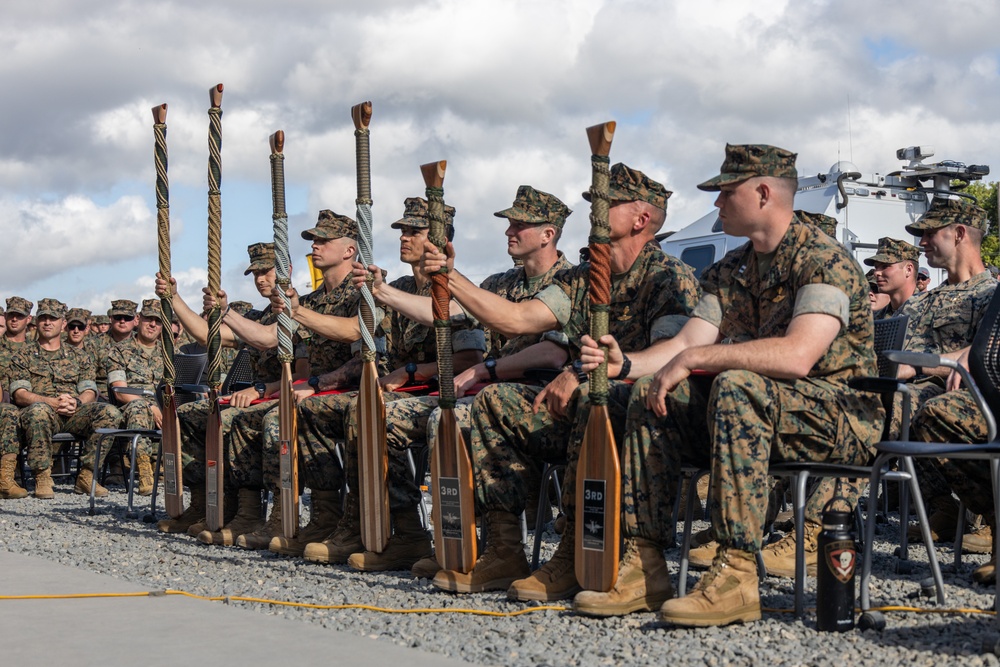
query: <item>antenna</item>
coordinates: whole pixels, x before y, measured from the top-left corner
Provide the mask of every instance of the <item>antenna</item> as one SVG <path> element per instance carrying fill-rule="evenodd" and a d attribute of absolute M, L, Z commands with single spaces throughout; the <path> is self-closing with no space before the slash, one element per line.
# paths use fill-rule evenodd
<path fill-rule="evenodd" d="M 851 120 L 851 111 L 850 92 L 847 95 L 848 128 L 849 132 L 849 149 L 850 161 L 853 162 L 853 140 Z"/>

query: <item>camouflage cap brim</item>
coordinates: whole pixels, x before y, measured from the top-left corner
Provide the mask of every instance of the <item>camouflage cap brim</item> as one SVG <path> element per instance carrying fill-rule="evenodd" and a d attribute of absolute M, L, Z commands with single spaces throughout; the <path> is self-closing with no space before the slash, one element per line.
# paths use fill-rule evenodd
<path fill-rule="evenodd" d="M 417 217 L 404 217 L 390 224 L 390 228 L 395 229 L 400 229 L 404 227 L 408 227 L 420 229 L 429 228 L 430 224 L 429 220 L 427 218 Z"/>

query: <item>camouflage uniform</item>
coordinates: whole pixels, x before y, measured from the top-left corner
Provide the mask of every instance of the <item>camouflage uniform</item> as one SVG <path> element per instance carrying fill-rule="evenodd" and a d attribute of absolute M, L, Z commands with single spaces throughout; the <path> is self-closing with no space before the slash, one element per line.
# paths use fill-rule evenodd
<path fill-rule="evenodd" d="M 157 339 L 152 347 L 147 347 L 140 343 L 138 336 L 134 336 L 110 348 L 107 359 L 108 383 L 124 382 L 127 387 L 154 391 L 162 380 L 164 372 L 163 351 L 161 340 Z M 155 399 L 138 397 L 122 404 L 121 410 L 124 417 L 124 427 L 131 429 L 157 429 L 152 409 Z M 146 317 L 161 318 L 160 303 L 156 300 L 148 299 L 143 302 L 141 314 Z M 145 455 L 152 455 L 152 446 L 149 438 L 140 438 L 137 444 L 137 453 Z"/>
<path fill-rule="evenodd" d="M 21 408 L 20 421 L 28 447 L 28 464 L 35 473 L 50 468 L 52 453 L 62 445 L 51 441 L 56 432 L 68 432 L 87 440 L 81 464 L 82 469 L 94 470 L 95 439 L 93 435 L 96 428 L 117 428 L 121 422 L 121 413 L 112 405 L 93 402 L 79 405 L 74 415 L 68 417 L 58 414 L 54 408 L 42 401 Z M 22 347 L 11 362 L 11 395 L 22 389 L 49 398 L 67 394 L 76 396 L 89 390 L 96 391 L 93 362 L 69 346 L 62 346 L 56 351 L 44 350 L 36 341 Z M 66 306 L 53 299 L 43 299 L 39 304 L 38 314 L 61 318 L 65 316 Z M 103 459 L 95 463 L 99 466 L 103 463 Z"/>
<path fill-rule="evenodd" d="M 117 341 L 112 337 L 112 333 L 110 329 L 106 335 L 89 337 L 87 339 L 91 346 L 91 353 L 94 357 L 95 367 L 95 379 L 100 397 L 107 398 L 108 388 L 108 356 L 112 348 L 124 341 Z M 108 317 L 112 318 L 119 315 L 135 317 L 138 306 L 135 302 L 127 299 L 112 300 L 112 306 L 108 312 Z"/>
<path fill-rule="evenodd" d="M 711 379 L 693 374 L 666 396 L 667 416 L 662 420 L 644 406 L 652 377 L 640 379 L 633 387 L 622 457 L 623 499 L 623 534 L 628 538 L 644 538 L 663 545 L 669 533 L 674 490 L 681 460 L 711 467 L 713 482 L 711 504 L 713 533 L 722 545 L 753 552 L 759 551 L 769 492 L 767 473 L 771 461 L 804 460 L 864 464 L 880 434 L 884 415 L 878 397 L 849 390 L 847 380 L 876 372 L 871 312 L 863 273 L 845 248 L 814 227 L 794 219 L 766 267 L 749 242 L 705 270 L 701 281 L 704 295 L 693 315 L 718 327 L 722 344 L 782 337 L 797 314 L 824 313 L 837 317 L 843 324 L 836 338 L 804 379 L 778 380 L 745 370 L 728 370 Z M 779 165 L 749 176 L 739 169 L 759 164 L 760 147 L 728 146 L 722 176 L 698 187 L 718 190 L 721 182 L 738 182 L 754 175 L 794 176 L 794 154 L 778 149 Z M 816 522 L 822 505 L 832 496 L 834 484 L 821 484 L 809 499 L 805 514 Z M 839 495 L 853 496 L 856 490 L 850 486 Z"/>
<path fill-rule="evenodd" d="M 24 345 L 24 341 L 16 342 L 11 340 L 6 334 L 0 337 L 0 388 L 9 393 L 11 380 L 10 373 L 10 364 L 17 351 Z M 6 314 L 15 313 L 30 316 L 35 304 L 21 297 L 13 296 L 6 300 L 7 307 Z"/>
<path fill-rule="evenodd" d="M 879 238 L 879 243 L 877 253 L 871 257 L 864 260 L 865 265 L 874 266 L 876 262 L 884 264 L 894 264 L 907 261 L 912 262 L 915 268 L 918 264 L 919 248 L 907 242 L 887 237 Z M 873 318 L 877 320 L 892 317 L 897 314 L 891 303 L 873 313 Z"/>
<path fill-rule="evenodd" d="M 18 408 L 10 403 L 2 402 L 0 406 L 0 455 L 17 454 L 20 448 L 21 438 Z M 9 369 L 10 361 L 24 342 L 13 342 L 5 336 L 0 336 L 0 390 L 9 391 Z M 6 302 L 9 310 L 13 306 L 14 311 L 26 315 L 30 314 L 33 304 L 19 297 L 9 297 Z"/>

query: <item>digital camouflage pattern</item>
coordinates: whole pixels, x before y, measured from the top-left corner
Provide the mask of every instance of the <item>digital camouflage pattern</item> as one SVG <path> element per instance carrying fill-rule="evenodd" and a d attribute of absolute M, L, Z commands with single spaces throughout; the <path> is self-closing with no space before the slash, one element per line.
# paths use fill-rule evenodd
<path fill-rule="evenodd" d="M 436 339 L 432 328 L 410 319 L 396 311 L 388 311 L 387 315 L 390 322 L 390 341 L 388 367 L 395 370 L 409 363 L 428 363 L 436 361 Z M 391 286 L 403 292 L 429 298 L 431 294 L 429 280 L 419 290 L 415 278 L 410 275 L 401 277 L 391 282 Z"/>
<path fill-rule="evenodd" d="M 297 345 L 304 343 L 308 346 L 308 357 L 311 375 L 318 376 L 341 367 L 353 358 L 351 344 L 337 342 L 300 327 L 295 334 L 293 344 Z M 360 300 L 360 292 L 354 287 L 351 274 L 348 274 L 339 286 L 329 292 L 322 286 L 299 300 L 301 305 L 317 313 L 342 317 L 356 317 Z M 355 384 L 360 376 L 360 365 L 354 378 Z"/>
<path fill-rule="evenodd" d="M 905 241 L 895 239 L 888 237 L 881 237 L 878 242 L 878 248 L 876 254 L 864 260 L 864 264 L 870 266 L 874 266 L 876 262 L 884 264 L 893 264 L 904 261 L 918 262 L 919 254 L 919 248 Z"/>
<path fill-rule="evenodd" d="M 91 311 L 81 308 L 74 308 L 67 311 L 66 316 L 66 323 L 69 324 L 76 322 L 77 323 L 87 324 L 91 317 Z"/>
<path fill-rule="evenodd" d="M 808 212 L 801 210 L 795 210 L 794 213 L 802 222 L 816 226 L 827 235 L 836 240 L 836 230 L 838 222 L 836 218 L 823 214 Z"/>
<path fill-rule="evenodd" d="M 108 312 L 108 316 L 113 318 L 114 316 L 119 315 L 135 317 L 138 306 L 135 302 L 127 299 L 119 299 L 111 301 L 111 307 Z"/>
<path fill-rule="evenodd" d="M 921 236 L 924 230 L 937 229 L 953 224 L 961 224 L 987 232 L 989 228 L 989 222 L 986 212 L 970 199 L 957 197 L 934 197 L 927 212 L 915 222 L 905 227 L 906 231 L 915 236 Z"/>
<path fill-rule="evenodd" d="M 164 367 L 162 345 L 159 338 L 152 347 L 146 347 L 140 343 L 138 337 L 134 336 L 110 348 L 107 363 L 109 384 L 123 381 L 127 387 L 138 388 L 150 391 L 154 391 L 163 378 Z M 140 397 L 121 404 L 125 428 L 148 429 L 157 428 L 152 410 L 156 399 Z M 137 451 L 143 454 L 152 454 L 152 444 L 148 438 L 141 438 L 137 444 Z"/>
<path fill-rule="evenodd" d="M 6 336 L 0 336 L 0 387 L 5 391 L 9 392 L 11 379 L 10 374 L 10 366 L 11 362 L 18 351 L 25 343 L 24 341 L 18 342 L 13 341 Z"/>
<path fill-rule="evenodd" d="M 404 200 L 404 216 L 390 225 L 391 229 L 399 229 L 405 226 L 413 227 L 418 229 L 429 228 L 430 224 L 428 203 L 425 199 L 418 197 L 409 197 Z M 456 211 L 454 207 L 446 204 L 444 208 L 445 225 L 453 226 L 453 221 Z"/>
<path fill-rule="evenodd" d="M 273 241 L 268 243 L 259 243 L 251 244 L 247 249 L 250 262 L 243 274 L 246 275 L 259 270 L 268 270 L 275 267 L 275 250 Z"/>
<path fill-rule="evenodd" d="M 208 399 L 190 402 L 177 407 L 177 414 L 179 422 L 182 448 L 181 452 L 184 483 L 189 487 L 203 485 L 205 481 L 206 444 L 205 439 L 210 407 Z M 222 410 L 220 416 L 224 453 L 224 464 L 228 482 L 233 479 L 234 458 L 239 452 L 233 450 L 231 434 L 234 420 L 246 410 L 260 411 L 265 412 L 277 405 L 277 401 L 271 401 L 240 409 L 230 407 Z"/>
<path fill-rule="evenodd" d="M 96 443 L 93 433 L 96 428 L 118 428 L 123 417 L 117 408 L 107 404 L 93 402 L 80 405 L 73 416 L 61 416 L 48 403 L 38 402 L 21 408 L 20 423 L 28 449 L 27 461 L 32 470 L 39 471 L 51 467 L 51 455 L 62 445 L 51 441 L 56 432 L 69 432 L 86 439 L 82 462 L 84 468 L 93 470 Z M 64 394 L 78 396 L 89 390 L 96 392 L 93 360 L 68 346 L 62 346 L 56 351 L 43 350 L 37 342 L 30 342 L 20 349 L 11 364 L 11 395 L 22 389 L 38 395 L 51 398 Z M 97 462 L 99 467 L 108 450 L 102 450 L 102 460 Z"/>
<path fill-rule="evenodd" d="M 26 316 L 30 316 L 34 305 L 31 301 L 18 296 L 13 296 L 6 299 L 6 314 L 15 313 Z"/>
<path fill-rule="evenodd" d="M 532 403 L 542 388 L 523 384 L 501 383 L 484 388 L 473 401 L 470 446 L 477 483 L 476 494 L 482 511 L 502 510 L 517 513 L 522 510 L 527 496 L 526 474 L 538 459 L 566 456 L 567 465 L 563 487 L 564 512 L 573 517 L 576 467 L 589 413 L 588 383 L 583 384 L 566 407 L 566 418 L 555 417 L 544 405 L 534 414 Z M 698 304 L 700 289 L 690 267 L 664 254 L 655 242 L 644 247 L 628 272 L 612 276 L 609 332 L 626 352 L 642 351 L 656 340 L 675 336 Z M 580 336 L 589 332 L 588 281 L 589 264 L 583 264 L 557 275 L 553 285 L 538 297 L 557 315 L 576 353 Z M 609 384 L 609 412 L 612 428 L 619 442 L 623 433 L 630 385 L 612 380 Z"/>
<path fill-rule="evenodd" d="M 737 184 L 755 177 L 770 177 L 796 179 L 798 174 L 795 164 L 797 154 L 777 147 L 759 144 L 733 145 L 726 143 L 725 158 L 720 170 L 720 174 L 698 185 L 698 189 L 705 191 L 719 191 L 722 185 Z"/>
<path fill-rule="evenodd" d="M 13 454 L 18 454 L 20 447 L 19 418 L 19 411 L 16 406 L 9 403 L 0 403 L 0 455 Z"/>
<path fill-rule="evenodd" d="M 955 284 L 944 283 L 931 290 L 914 294 L 904 305 L 901 313 L 910 316 L 904 348 L 908 351 L 944 354 L 965 348 L 970 344 L 989 303 L 997 284 L 988 271 L 983 271 L 967 281 Z"/>
<path fill-rule="evenodd" d="M 320 210 L 317 225 L 301 233 L 301 237 L 306 240 L 312 240 L 313 238 L 330 239 L 345 238 L 358 239 L 358 230 L 357 223 L 351 218 L 334 212 L 330 210 Z"/>
<path fill-rule="evenodd" d="M 609 187 L 609 198 L 611 202 L 643 201 L 663 210 L 667 210 L 667 201 L 673 193 L 656 181 L 648 177 L 640 171 L 631 168 L 621 163 L 617 163 L 610 168 Z M 581 194 L 586 201 L 591 202 L 591 196 L 589 190 Z"/>
<path fill-rule="evenodd" d="M 718 374 L 708 391 L 703 379 L 692 375 L 668 397 L 668 415 L 662 421 L 644 406 L 649 379 L 641 380 L 634 385 L 622 457 L 624 534 L 664 543 L 680 461 L 711 466 L 713 483 L 711 503 L 713 532 L 720 543 L 748 551 L 759 551 L 769 492 L 767 473 L 770 461 L 790 460 L 831 461 L 861 465 L 869 459 L 872 445 L 880 438 L 884 414 L 878 397 L 848 389 L 848 379 L 876 373 L 871 314 L 864 275 L 847 250 L 816 228 L 794 220 L 777 248 L 769 270 L 761 277 L 755 252 L 749 243 L 733 251 L 705 271 L 701 282 L 706 296 L 694 315 L 719 326 L 722 341 L 736 343 L 783 336 L 793 317 L 800 292 L 810 285 L 835 287 L 847 300 L 846 324 L 805 379 L 781 381 L 738 369 Z M 808 519 L 818 522 L 822 505 L 833 496 L 835 481 L 821 482 L 808 501 L 806 511 Z M 858 487 L 844 484 L 839 493 L 855 503 Z"/>
<path fill-rule="evenodd" d="M 553 195 L 538 190 L 528 185 L 520 185 L 518 189 L 512 206 L 506 209 L 495 212 L 494 216 L 510 220 L 532 224 L 550 224 L 562 230 L 567 218 L 572 212 L 562 201 Z"/>
<path fill-rule="evenodd" d="M 35 317 L 47 316 L 59 319 L 65 318 L 67 308 L 65 304 L 55 299 L 49 298 L 42 298 L 39 302 Z"/>

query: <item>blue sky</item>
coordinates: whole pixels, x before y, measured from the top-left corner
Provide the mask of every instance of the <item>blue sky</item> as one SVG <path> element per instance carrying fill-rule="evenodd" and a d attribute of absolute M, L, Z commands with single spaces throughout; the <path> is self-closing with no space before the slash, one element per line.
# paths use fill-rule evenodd
<path fill-rule="evenodd" d="M 354 214 L 354 140 L 349 106 L 370 99 L 374 106 L 371 134 L 376 261 L 398 276 L 397 235 L 388 225 L 400 216 L 404 197 L 423 194 L 419 164 L 447 158 L 446 199 L 457 208 L 456 237 L 460 268 L 476 279 L 508 267 L 500 221 L 491 214 L 509 205 L 519 184 L 529 184 L 558 196 L 576 211 L 568 221 L 562 246 L 572 258 L 587 239 L 587 206 L 579 195 L 589 184 L 589 155 L 584 128 L 609 119 L 620 121 L 611 156 L 651 175 L 672 190 L 667 228 L 677 228 L 709 211 L 713 199 L 693 186 L 718 169 L 725 143 L 773 143 L 797 151 L 802 173 L 823 172 L 839 159 L 851 159 L 865 173 L 896 169 L 895 148 L 915 144 L 934 145 L 936 157 L 1000 167 L 1000 73 L 996 36 L 1000 5 L 982 2 L 913 0 L 901 11 L 877 11 L 861 0 L 660 1 L 648 0 L 374 0 L 363 5 L 322 1 L 160 2 L 75 3 L 68 0 L 11 3 L 0 26 L 0 85 L 5 92 L 5 112 L 0 121 L 0 231 L 7 253 L 0 265 L 0 296 L 53 297 L 102 312 L 115 297 L 149 298 L 156 265 L 152 105 L 168 102 L 173 268 L 187 298 L 196 297 L 205 280 L 208 88 L 223 81 L 223 286 L 235 297 L 255 299 L 250 280 L 243 277 L 247 245 L 272 235 L 267 137 L 278 128 L 287 132 L 285 163 L 294 260 L 301 269 L 308 246 L 297 236 L 323 208 Z"/>

